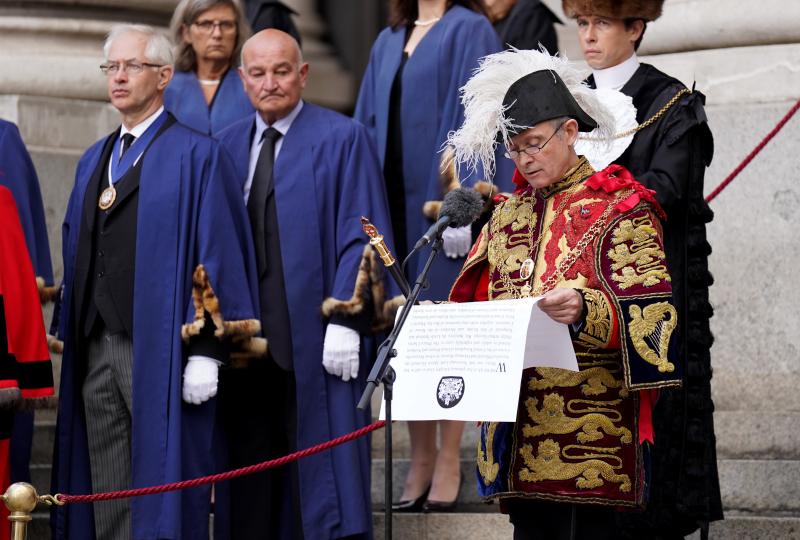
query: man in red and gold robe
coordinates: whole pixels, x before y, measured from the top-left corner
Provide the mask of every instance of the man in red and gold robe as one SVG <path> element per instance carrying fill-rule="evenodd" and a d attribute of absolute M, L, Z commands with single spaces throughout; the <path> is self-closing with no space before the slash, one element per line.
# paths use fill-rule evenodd
<path fill-rule="evenodd" d="M 580 371 L 576 372 L 552 368 L 524 369 L 516 423 L 482 423 L 477 460 L 479 493 L 486 500 L 498 499 L 514 525 L 516 540 L 567 538 L 617 539 L 616 513 L 644 507 L 648 497 L 648 457 L 653 444 L 650 413 L 659 388 L 681 385 L 680 365 L 675 358 L 677 313 L 672 304 L 670 277 L 666 266 L 660 221 L 661 211 L 650 192 L 616 164 L 596 172 L 585 157 L 576 154 L 574 147 L 580 132 L 591 132 L 599 124 L 582 109 L 555 70 L 545 69 L 527 74 L 509 86 L 502 103 L 507 127 L 507 155 L 515 161 L 517 190 L 508 198 L 499 199 L 451 292 L 451 300 L 461 302 L 544 296 L 537 305 L 554 320 L 569 325 Z"/>

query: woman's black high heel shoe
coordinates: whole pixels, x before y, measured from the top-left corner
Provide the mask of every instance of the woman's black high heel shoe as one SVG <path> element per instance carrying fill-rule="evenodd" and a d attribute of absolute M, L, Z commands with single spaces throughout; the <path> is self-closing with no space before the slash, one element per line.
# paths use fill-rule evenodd
<path fill-rule="evenodd" d="M 459 481 L 458 491 L 454 500 L 447 502 L 443 501 L 427 500 L 422 506 L 422 511 L 426 513 L 436 512 L 437 513 L 441 513 L 454 512 L 457 507 L 464 478 L 461 474 Z"/>
<path fill-rule="evenodd" d="M 392 504 L 392 508 L 393 512 L 406 513 L 417 513 L 422 512 L 428 495 L 430 491 L 431 486 L 430 483 L 425 490 L 418 498 L 410 500 L 403 500 L 397 503 Z"/>

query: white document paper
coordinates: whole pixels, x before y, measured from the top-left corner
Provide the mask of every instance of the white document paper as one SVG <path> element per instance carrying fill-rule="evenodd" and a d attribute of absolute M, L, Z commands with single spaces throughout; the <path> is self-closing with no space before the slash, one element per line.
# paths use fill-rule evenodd
<path fill-rule="evenodd" d="M 397 375 L 393 388 L 392 413 L 395 420 L 515 421 L 518 403 L 522 370 L 528 367 L 555 367 L 577 371 L 578 367 L 567 326 L 554 321 L 536 306 L 537 298 L 515 300 L 414 306 L 395 345 L 398 355 L 390 362 Z M 386 417 L 382 406 L 380 418 Z"/>

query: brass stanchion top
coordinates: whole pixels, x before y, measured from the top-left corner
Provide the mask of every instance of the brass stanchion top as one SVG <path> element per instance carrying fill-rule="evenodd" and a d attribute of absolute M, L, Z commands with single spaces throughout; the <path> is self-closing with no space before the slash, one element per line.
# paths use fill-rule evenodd
<path fill-rule="evenodd" d="M 39 501 L 39 498 L 35 488 L 30 484 L 24 482 L 20 482 L 11 485 L 2 496 L 2 499 L 11 513 L 19 513 L 30 514 L 36 507 Z"/>

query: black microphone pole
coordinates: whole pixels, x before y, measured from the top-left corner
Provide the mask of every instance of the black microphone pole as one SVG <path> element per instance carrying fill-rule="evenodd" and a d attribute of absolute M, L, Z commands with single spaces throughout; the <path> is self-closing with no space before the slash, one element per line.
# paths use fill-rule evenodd
<path fill-rule="evenodd" d="M 378 385 L 382 383 L 384 387 L 385 421 L 385 540 L 391 540 L 392 536 L 392 429 L 391 406 L 393 384 L 396 378 L 396 373 L 390 364 L 391 358 L 397 356 L 397 351 L 393 348 L 412 308 L 417 302 L 422 290 L 425 286 L 430 269 L 434 260 L 442 248 L 441 232 L 431 242 L 431 251 L 423 269 L 412 288 L 392 330 L 387 339 L 379 346 L 377 358 L 367 379 L 367 384 L 357 407 L 362 410 L 366 409 L 370 404 L 372 396 Z"/>

